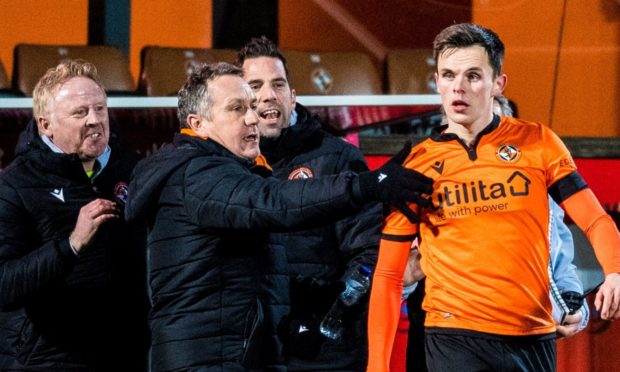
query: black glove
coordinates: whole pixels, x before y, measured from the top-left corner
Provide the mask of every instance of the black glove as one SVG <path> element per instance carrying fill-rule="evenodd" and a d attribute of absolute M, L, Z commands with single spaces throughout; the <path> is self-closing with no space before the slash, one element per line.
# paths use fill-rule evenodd
<path fill-rule="evenodd" d="M 433 180 L 414 170 L 405 168 L 401 165 L 410 153 L 412 145 L 411 141 L 407 141 L 403 149 L 378 170 L 359 173 L 359 183 L 360 191 L 364 200 L 369 201 L 373 200 L 388 203 L 401 211 L 412 223 L 416 223 L 420 221 L 419 217 L 407 206 L 407 202 L 414 202 L 423 207 L 430 207 L 432 204 L 430 197 L 426 198 L 420 194 L 432 194 L 433 188 Z"/>
<path fill-rule="evenodd" d="M 579 293 L 572 291 L 568 291 L 561 294 L 562 298 L 569 309 L 569 314 L 574 314 L 582 307 L 583 303 L 583 295 Z"/>

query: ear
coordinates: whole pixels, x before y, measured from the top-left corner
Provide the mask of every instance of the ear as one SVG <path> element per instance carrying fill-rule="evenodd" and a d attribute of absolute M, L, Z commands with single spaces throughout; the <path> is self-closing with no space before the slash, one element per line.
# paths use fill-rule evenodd
<path fill-rule="evenodd" d="M 187 116 L 186 121 L 187 125 L 195 132 L 196 132 L 200 129 L 201 123 L 200 116 L 195 114 L 191 114 Z"/>
<path fill-rule="evenodd" d="M 507 83 L 507 78 L 506 74 L 501 74 L 495 79 L 494 83 L 494 87 L 492 92 L 492 96 L 497 96 L 502 94 L 506 87 Z"/>
<path fill-rule="evenodd" d="M 295 109 L 296 103 L 296 93 L 295 89 L 291 89 L 291 98 L 293 111 Z"/>
<path fill-rule="evenodd" d="M 44 135 L 50 138 L 53 138 L 53 132 L 51 129 L 51 124 L 49 120 L 44 117 L 40 117 L 36 119 L 37 121 L 37 126 L 39 134 L 40 134 Z"/>

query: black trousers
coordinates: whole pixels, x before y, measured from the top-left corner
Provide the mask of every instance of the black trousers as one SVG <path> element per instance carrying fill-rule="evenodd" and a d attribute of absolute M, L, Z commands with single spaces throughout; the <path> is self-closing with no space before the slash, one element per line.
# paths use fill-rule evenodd
<path fill-rule="evenodd" d="M 459 331 L 453 333 L 436 333 L 430 330 L 425 335 L 426 349 L 426 357 L 428 370 L 434 372 L 481 372 L 485 371 L 502 372 L 552 372 L 556 370 L 556 348 L 555 339 L 552 335 L 546 336 L 532 336 L 488 338 L 474 332 L 466 333 Z"/>

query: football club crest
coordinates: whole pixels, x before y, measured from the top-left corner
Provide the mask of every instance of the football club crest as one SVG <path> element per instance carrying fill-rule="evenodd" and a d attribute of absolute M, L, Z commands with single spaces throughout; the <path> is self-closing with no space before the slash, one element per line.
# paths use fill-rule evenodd
<path fill-rule="evenodd" d="M 126 204 L 128 196 L 128 187 L 126 183 L 124 182 L 120 182 L 115 185 L 114 192 L 113 190 L 115 197 L 116 201 L 119 205 L 123 206 Z"/>
<path fill-rule="evenodd" d="M 306 179 L 314 177 L 313 173 L 309 168 L 305 167 L 301 167 L 294 170 L 289 174 L 288 178 L 289 180 L 302 179 Z"/>
<path fill-rule="evenodd" d="M 497 149 L 496 155 L 498 159 L 504 162 L 513 163 L 517 162 L 520 158 L 521 154 L 520 150 L 515 146 L 508 144 L 504 144 Z"/>
<path fill-rule="evenodd" d="M 327 70 L 326 71 L 323 67 L 319 67 L 314 69 L 311 73 L 311 80 L 313 85 L 321 94 L 325 94 L 329 93 L 333 85 L 333 79 Z"/>

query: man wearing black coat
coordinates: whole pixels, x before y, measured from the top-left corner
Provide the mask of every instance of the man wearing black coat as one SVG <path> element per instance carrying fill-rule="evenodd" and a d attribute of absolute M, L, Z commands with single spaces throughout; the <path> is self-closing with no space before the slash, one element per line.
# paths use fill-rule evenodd
<path fill-rule="evenodd" d="M 270 231 L 318 225 L 326 220 L 337 220 L 360 209 L 366 201 L 414 201 L 427 204 L 420 194 L 432 191 L 432 181 L 413 171 L 404 172 L 400 164 L 409 149 L 377 171 L 358 174 L 351 172 L 309 180 L 281 181 L 274 178 L 260 154 L 256 97 L 243 78 L 241 69 L 226 63 L 201 66 L 192 73 L 178 94 L 178 114 L 181 130 L 172 143 L 138 164 L 129 187 L 131 197 L 124 212 L 129 220 L 144 220 L 148 226 L 148 283 L 151 303 L 150 324 L 152 339 L 150 368 L 154 371 L 189 370 L 214 371 L 285 370 L 272 343 L 274 338 L 269 305 L 273 304 L 262 280 L 271 268 L 266 250 Z"/>
<path fill-rule="evenodd" d="M 148 342 L 145 318 L 146 298 L 143 285 L 143 247 L 140 232 L 125 223 L 121 211 L 126 200 L 128 177 L 138 157 L 125 154 L 113 144 L 108 146 L 110 134 L 105 91 L 93 65 L 82 61 L 67 61 L 47 71 L 35 88 L 33 98 L 35 120 L 31 122 L 19 145 L 16 159 L 0 175 L 0 370 L 49 370 L 106 371 L 119 369 L 144 370 Z"/>
<path fill-rule="evenodd" d="M 272 255 L 279 255 L 278 249 L 283 250 L 288 263 L 279 271 L 288 272 L 290 279 L 290 313 L 274 320 L 279 324 L 289 371 L 364 371 L 366 366 L 366 323 L 368 296 L 363 297 L 359 303 L 348 308 L 344 316 L 343 333 L 339 339 L 333 340 L 319 334 L 319 324 L 334 302 L 346 278 L 361 265 L 373 268 L 376 262 L 382 219 L 381 205 L 377 203 L 352 216 L 308 230 L 271 234 Z M 337 174 L 346 171 L 360 172 L 368 170 L 364 157 L 356 147 L 323 131 L 317 117 L 296 101 L 295 90 L 291 88 L 286 60 L 273 42 L 263 37 L 253 39 L 240 50 L 237 63 L 244 70 L 244 77 L 256 95 L 258 100 L 259 128 L 261 135 L 260 148 L 273 170 L 273 175 L 281 180 L 311 178 Z"/>

